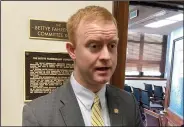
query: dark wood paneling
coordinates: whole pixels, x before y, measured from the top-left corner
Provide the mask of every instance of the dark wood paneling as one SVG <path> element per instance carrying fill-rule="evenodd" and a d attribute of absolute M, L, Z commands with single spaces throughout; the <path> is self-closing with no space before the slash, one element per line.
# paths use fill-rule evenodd
<path fill-rule="evenodd" d="M 115 71 L 111 79 L 111 84 L 121 89 L 125 88 L 124 87 L 125 73 L 126 55 L 127 41 L 128 25 L 129 9 L 129 5 L 128 1 L 114 1 L 113 4 L 113 14 L 117 21 L 118 30 L 119 38 L 118 51 L 118 55 L 117 66 Z"/>
<path fill-rule="evenodd" d="M 140 52 L 139 56 L 139 60 L 138 69 L 139 72 L 142 72 L 142 64 L 140 64 L 143 60 L 143 56 L 144 46 L 144 42 L 143 44 L 144 40 L 144 36 L 145 35 L 141 34 L 140 41 L 141 42 L 140 45 L 140 49 L 139 54 Z"/>
<path fill-rule="evenodd" d="M 165 70 L 165 65 L 166 57 L 167 43 L 167 36 L 165 35 L 164 34 L 163 39 L 162 52 L 161 61 L 160 65 L 161 63 L 160 68 L 160 72 L 163 72 L 164 74 Z"/>

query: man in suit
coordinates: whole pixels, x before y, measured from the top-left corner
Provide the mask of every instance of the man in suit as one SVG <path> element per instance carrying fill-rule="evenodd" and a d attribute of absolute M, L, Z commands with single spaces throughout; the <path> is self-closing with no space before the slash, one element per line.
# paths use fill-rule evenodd
<path fill-rule="evenodd" d="M 113 73 L 116 67 L 117 61 L 118 32 L 116 21 L 110 12 L 106 9 L 102 7 L 96 6 L 89 6 L 79 10 L 73 15 L 69 19 L 67 23 L 67 28 L 70 42 L 66 44 L 66 48 L 70 56 L 74 62 L 74 70 L 68 82 L 60 87 L 50 94 L 40 97 L 36 99 L 24 106 L 23 113 L 23 126 L 143 126 L 138 107 L 136 101 L 135 97 L 131 94 L 108 84 Z"/>

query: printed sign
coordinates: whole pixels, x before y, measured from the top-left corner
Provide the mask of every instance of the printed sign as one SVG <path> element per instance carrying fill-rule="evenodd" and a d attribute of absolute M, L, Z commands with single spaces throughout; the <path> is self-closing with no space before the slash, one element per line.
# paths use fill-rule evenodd
<path fill-rule="evenodd" d="M 66 26 L 66 22 L 49 21 L 37 20 L 32 20 L 31 18 L 30 23 L 30 38 L 41 39 L 58 40 L 68 40 L 68 36 Z"/>
<path fill-rule="evenodd" d="M 69 79 L 72 72 L 73 72 L 74 66 L 73 60 L 70 58 L 69 54 L 65 53 L 55 53 L 35 52 L 25 52 L 25 101 L 27 101 L 32 100 L 36 98 L 47 94 L 50 93 L 58 87 L 59 87 L 65 83 Z"/>

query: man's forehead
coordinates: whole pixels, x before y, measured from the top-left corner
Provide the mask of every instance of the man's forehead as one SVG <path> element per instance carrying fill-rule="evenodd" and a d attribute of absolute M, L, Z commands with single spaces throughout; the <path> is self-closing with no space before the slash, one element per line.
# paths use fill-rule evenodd
<path fill-rule="evenodd" d="M 78 28 L 78 32 L 87 33 L 95 33 L 93 32 L 97 33 L 112 34 L 117 34 L 117 32 L 118 32 L 116 27 L 114 23 L 112 22 L 105 22 L 107 23 L 100 22 L 94 21 L 96 22 L 87 22 L 81 23 L 79 27 Z"/>
<path fill-rule="evenodd" d="M 89 38 L 94 39 L 101 40 L 105 38 L 105 39 L 110 40 L 118 40 L 118 32 L 116 26 L 113 21 L 94 20 L 82 20 L 79 25 L 77 31 L 76 35 L 81 37 L 80 38 L 83 36 L 84 38 L 88 40 Z"/>
<path fill-rule="evenodd" d="M 88 19 L 90 20 L 82 20 L 81 23 L 84 24 L 111 24 L 115 25 L 115 23 L 111 20 L 98 19 L 92 20 Z"/>
<path fill-rule="evenodd" d="M 95 25 L 93 24 L 98 25 L 114 25 L 116 27 L 115 23 L 111 20 L 97 19 L 99 18 L 95 19 L 88 18 L 90 19 L 88 19 L 85 18 L 81 20 L 78 26 L 78 28 L 82 26 L 83 27 L 84 26 L 88 26 L 92 24 Z"/>

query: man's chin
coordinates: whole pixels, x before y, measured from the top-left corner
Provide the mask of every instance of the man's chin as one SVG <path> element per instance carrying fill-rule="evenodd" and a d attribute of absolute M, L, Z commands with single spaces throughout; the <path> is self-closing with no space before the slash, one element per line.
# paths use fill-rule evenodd
<path fill-rule="evenodd" d="M 96 83 L 99 84 L 103 85 L 107 83 L 107 81 L 108 83 L 110 79 L 108 78 L 104 79 L 100 79 L 96 80 Z"/>

